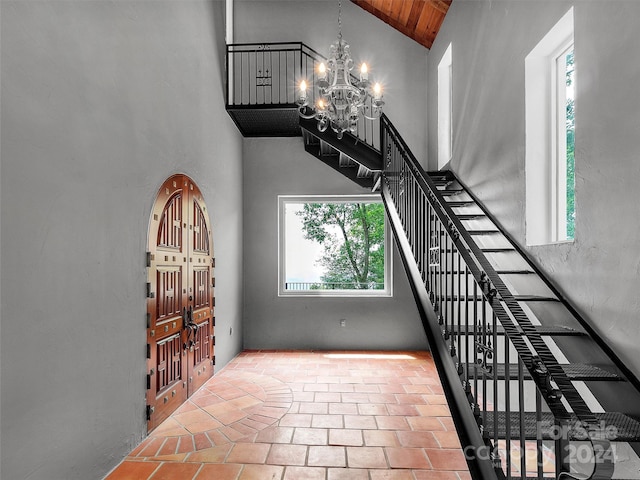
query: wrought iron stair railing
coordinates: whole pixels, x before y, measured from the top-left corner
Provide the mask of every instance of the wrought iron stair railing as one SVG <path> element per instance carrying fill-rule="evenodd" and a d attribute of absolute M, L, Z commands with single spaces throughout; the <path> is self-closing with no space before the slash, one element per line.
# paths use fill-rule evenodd
<path fill-rule="evenodd" d="M 616 476 L 638 478 L 638 462 L 626 461 L 627 472 L 615 461 L 622 449 L 638 459 L 629 447 L 640 441 L 640 424 L 632 416 L 638 414 L 639 396 L 635 377 L 599 341 L 552 286 L 546 281 L 451 173 L 441 171 L 429 176 L 417 162 L 392 124 L 384 117 L 381 123 L 384 163 L 382 195 L 423 320 L 452 408 L 470 465 L 481 478 L 557 478 L 571 474 L 584 478 L 611 478 L 616 467 Z"/>

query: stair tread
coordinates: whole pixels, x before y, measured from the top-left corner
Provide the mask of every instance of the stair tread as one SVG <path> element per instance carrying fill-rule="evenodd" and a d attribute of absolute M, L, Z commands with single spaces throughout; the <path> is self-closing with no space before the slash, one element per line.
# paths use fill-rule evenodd
<path fill-rule="evenodd" d="M 514 299 L 519 302 L 559 302 L 558 298 L 552 297 L 543 296 L 535 295 L 513 295 Z M 460 299 L 461 300 L 479 300 L 484 297 L 481 295 L 474 296 L 472 295 L 461 296 L 455 295 L 452 297 L 451 295 L 442 297 L 443 299 L 448 301 L 452 300 L 456 301 Z"/>
<path fill-rule="evenodd" d="M 500 234 L 503 233 L 499 230 L 475 230 L 467 229 L 467 232 L 471 235 L 487 235 Z"/>
<path fill-rule="evenodd" d="M 461 189 L 451 189 L 449 190 L 439 190 L 439 193 L 444 196 L 452 196 L 460 194 L 465 192 L 465 190 Z"/>
<path fill-rule="evenodd" d="M 454 207 L 461 207 L 468 206 L 472 204 L 475 204 L 475 201 L 471 200 L 456 200 L 454 201 L 450 201 L 444 202 L 449 206 L 453 208 Z"/>
<path fill-rule="evenodd" d="M 608 412 L 606 413 L 592 413 L 600 425 L 604 425 L 606 429 L 604 432 L 597 432 L 602 436 L 611 435 L 610 441 L 629 442 L 635 442 L 640 441 L 640 422 L 620 412 Z M 494 416 L 496 412 L 489 411 L 484 413 L 485 417 L 484 427 L 491 437 L 505 438 L 507 413 L 502 411 L 497 413 L 497 432 L 495 432 Z M 547 440 L 555 439 L 554 432 L 554 418 L 551 412 L 542 412 L 539 424 L 542 439 Z M 524 412 L 524 438 L 532 440 L 536 439 L 538 421 L 536 412 Z M 567 431 L 570 440 L 584 440 L 585 433 L 576 416 L 572 414 Z M 520 414 L 516 412 L 510 412 L 509 416 L 511 438 L 520 436 Z M 615 438 L 613 433 L 615 430 Z"/>
<path fill-rule="evenodd" d="M 514 295 L 514 298 L 518 301 L 523 302 L 527 302 L 531 301 L 536 302 L 543 302 L 547 301 L 554 302 L 559 302 L 558 298 L 553 297 L 549 297 L 536 295 Z"/>
<path fill-rule="evenodd" d="M 586 332 L 559 325 L 555 326 L 535 325 L 534 327 L 537 334 L 545 336 L 585 336 Z M 450 330 L 456 333 L 466 333 L 465 325 L 461 325 L 458 329 L 458 325 L 454 325 Z M 496 335 L 504 335 L 506 330 L 499 324 L 496 329 Z M 473 333 L 473 325 L 469 325 L 469 333 Z"/>
<path fill-rule="evenodd" d="M 532 270 L 525 270 L 521 269 L 515 270 L 496 270 L 496 273 L 500 275 L 527 275 L 536 274 L 536 272 Z M 443 270 L 443 273 L 448 274 L 464 274 L 467 273 L 463 270 Z"/>
<path fill-rule="evenodd" d="M 560 365 L 567 376 L 570 380 L 579 381 L 622 381 L 626 380 L 615 373 L 603 369 L 594 365 L 573 363 L 569 364 Z M 476 371 L 480 377 L 483 372 L 489 378 L 496 377 L 501 380 L 506 379 L 506 365 L 501 363 L 496 365 L 495 372 L 491 371 L 492 367 L 490 363 L 487 368 L 478 367 L 477 368 L 469 368 L 469 372 L 470 378 L 474 378 Z M 509 379 L 518 379 L 518 368 L 517 364 L 510 364 Z M 523 371 L 523 378 L 527 380 L 532 380 L 531 376 L 527 371 Z M 474 366 L 474 364 L 467 364 L 467 366 Z"/>

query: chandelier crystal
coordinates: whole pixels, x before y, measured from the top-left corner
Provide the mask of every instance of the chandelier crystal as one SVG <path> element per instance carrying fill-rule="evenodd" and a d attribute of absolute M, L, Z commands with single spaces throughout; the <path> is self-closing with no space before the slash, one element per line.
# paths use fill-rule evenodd
<path fill-rule="evenodd" d="M 338 39 L 331 45 L 330 56 L 326 63 L 320 63 L 316 69 L 317 79 L 316 83 L 317 93 L 317 100 L 314 106 L 309 106 L 308 93 L 309 86 L 305 79 L 299 83 L 299 97 L 297 101 L 300 116 L 307 119 L 316 119 L 318 131 L 325 132 L 329 126 L 336 134 L 340 140 L 345 132 L 357 134 L 357 121 L 362 117 L 372 120 L 379 118 L 384 104 L 381 85 L 370 81 L 367 63 L 362 63 L 360 67 L 359 80 L 353 78 L 350 73 L 355 66 L 350 54 L 350 47 L 342 37 L 341 26 L 341 1 L 338 0 Z"/>

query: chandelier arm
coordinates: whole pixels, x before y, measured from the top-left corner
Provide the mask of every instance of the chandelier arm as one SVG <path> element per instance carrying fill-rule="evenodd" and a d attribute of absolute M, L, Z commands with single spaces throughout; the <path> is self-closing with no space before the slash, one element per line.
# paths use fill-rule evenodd
<path fill-rule="evenodd" d="M 312 109 L 309 110 L 314 113 L 309 114 L 303 113 L 303 110 L 299 108 L 299 116 L 304 119 L 309 120 L 317 117 L 317 113 Z"/>

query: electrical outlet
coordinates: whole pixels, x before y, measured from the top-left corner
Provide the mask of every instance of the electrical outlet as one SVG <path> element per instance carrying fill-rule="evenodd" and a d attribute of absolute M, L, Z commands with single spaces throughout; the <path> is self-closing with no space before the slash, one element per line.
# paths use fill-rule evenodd
<path fill-rule="evenodd" d="M 340 326 L 342 327 L 346 327 L 346 319 L 340 319 Z"/>

